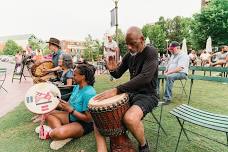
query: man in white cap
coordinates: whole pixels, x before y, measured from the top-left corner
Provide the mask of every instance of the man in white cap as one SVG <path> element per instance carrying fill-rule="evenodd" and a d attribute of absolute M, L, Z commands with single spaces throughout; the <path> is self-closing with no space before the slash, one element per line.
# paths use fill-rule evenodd
<path fill-rule="evenodd" d="M 104 55 L 106 62 L 112 60 L 113 58 L 116 62 L 117 61 L 116 58 L 117 60 L 117 55 L 118 47 L 116 42 L 112 39 L 112 35 L 110 34 L 108 34 L 108 40 L 104 45 Z M 111 82 L 113 79 L 113 78 L 111 75 L 110 78 Z"/>
<path fill-rule="evenodd" d="M 116 59 L 116 52 L 118 51 L 118 47 L 116 42 L 112 39 L 112 35 L 110 34 L 108 34 L 108 40 L 104 45 L 104 54 L 106 61 L 108 61 L 110 57 Z"/>

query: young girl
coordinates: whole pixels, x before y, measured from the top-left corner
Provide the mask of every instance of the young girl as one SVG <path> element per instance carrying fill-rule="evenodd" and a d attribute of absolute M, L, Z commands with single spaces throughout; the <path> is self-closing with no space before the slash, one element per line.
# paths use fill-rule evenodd
<path fill-rule="evenodd" d="M 74 71 L 74 79 L 77 84 L 74 88 L 71 96 L 68 102 L 61 100 L 60 101 L 60 106 L 65 111 L 54 111 L 49 114 L 47 118 L 48 125 L 51 127 L 49 134 L 50 138 L 54 140 L 52 142 L 50 145 L 51 149 L 55 149 L 56 150 L 62 147 L 73 138 L 77 138 L 87 134 L 93 131 L 93 125 L 91 116 L 88 111 L 88 103 L 91 98 L 96 95 L 96 91 L 93 87 L 94 81 L 95 83 L 95 78 L 94 76 L 95 70 L 93 66 L 86 64 L 80 64 L 82 65 L 78 65 Z"/>

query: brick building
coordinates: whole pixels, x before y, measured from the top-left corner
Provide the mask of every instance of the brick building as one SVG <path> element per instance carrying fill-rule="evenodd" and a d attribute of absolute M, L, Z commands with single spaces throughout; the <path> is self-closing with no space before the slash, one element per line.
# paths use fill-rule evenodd
<path fill-rule="evenodd" d="M 77 61 L 80 59 L 84 52 L 85 48 L 85 42 L 81 41 L 67 40 L 62 40 L 61 42 L 61 46 L 62 50 L 69 53 L 73 56 L 74 56 L 74 60 Z"/>

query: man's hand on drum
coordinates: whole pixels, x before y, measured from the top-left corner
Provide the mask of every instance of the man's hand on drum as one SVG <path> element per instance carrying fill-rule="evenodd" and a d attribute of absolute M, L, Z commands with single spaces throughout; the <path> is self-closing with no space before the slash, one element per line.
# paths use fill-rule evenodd
<path fill-rule="evenodd" d="M 117 68 L 117 64 L 115 58 L 113 56 L 109 56 L 108 61 L 106 59 L 106 63 L 107 69 L 111 71 L 116 69 Z"/>
<path fill-rule="evenodd" d="M 42 68 L 42 72 L 47 74 L 51 72 L 50 69 L 48 69 L 44 68 L 43 70 Z"/>
<path fill-rule="evenodd" d="M 117 95 L 117 88 L 114 88 L 109 90 L 102 92 L 104 93 L 98 94 L 95 98 L 94 96 L 94 100 L 103 100 L 114 96 Z"/>
<path fill-rule="evenodd" d="M 63 110 L 67 112 L 71 112 L 73 109 L 69 104 L 69 103 L 63 100 L 59 99 L 60 101 L 59 105 Z"/>

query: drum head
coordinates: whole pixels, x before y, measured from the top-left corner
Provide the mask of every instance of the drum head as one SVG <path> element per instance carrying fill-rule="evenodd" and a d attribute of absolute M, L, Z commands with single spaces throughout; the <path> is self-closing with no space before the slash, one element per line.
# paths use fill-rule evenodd
<path fill-rule="evenodd" d="M 25 101 L 24 101 L 27 108 L 32 112 L 38 114 L 44 114 L 49 112 L 55 109 L 59 103 L 59 99 L 57 97 L 61 98 L 61 94 L 58 88 L 54 85 L 50 83 L 40 83 L 30 87 L 25 96 Z"/>
<path fill-rule="evenodd" d="M 42 77 L 48 74 L 48 73 L 43 72 L 44 69 L 49 69 L 53 68 L 53 64 L 52 61 L 46 61 L 36 64 L 34 64 L 31 68 L 31 72 L 33 76 L 38 77 Z"/>
<path fill-rule="evenodd" d="M 128 95 L 126 93 L 122 93 L 124 94 L 117 95 L 110 98 L 98 101 L 99 100 L 94 100 L 94 98 L 90 99 L 88 106 L 89 104 L 89 107 L 98 107 L 111 106 L 111 105 L 119 102 L 124 100 L 124 101 L 128 99 Z"/>

